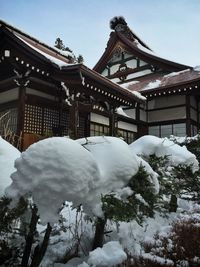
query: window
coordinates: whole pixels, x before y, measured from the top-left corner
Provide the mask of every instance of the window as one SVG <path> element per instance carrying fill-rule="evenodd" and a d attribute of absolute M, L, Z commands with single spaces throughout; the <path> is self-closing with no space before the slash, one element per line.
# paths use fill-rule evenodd
<path fill-rule="evenodd" d="M 159 136 L 158 137 L 160 136 L 160 129 L 159 128 L 161 127 L 157 126 L 150 126 L 149 129 L 149 135 Z"/>
<path fill-rule="evenodd" d="M 118 136 L 123 138 L 125 142 L 127 142 L 129 144 L 131 143 L 136 139 L 135 132 L 133 132 L 126 130 L 122 129 L 118 129 Z"/>
<path fill-rule="evenodd" d="M 177 136 L 182 137 L 186 136 L 186 124 L 184 123 L 180 123 L 178 124 L 161 125 L 151 126 L 149 128 L 149 135 L 153 135 L 159 137 L 170 137 L 168 136 L 173 135 Z"/>
<path fill-rule="evenodd" d="M 109 126 L 103 125 L 104 124 L 92 123 L 91 121 L 90 126 L 90 136 L 96 136 L 109 135 Z"/>
<path fill-rule="evenodd" d="M 160 126 L 161 130 L 161 137 L 170 137 L 168 136 L 172 135 L 172 125 L 162 125 Z"/>
<path fill-rule="evenodd" d="M 178 136 L 182 136 L 182 137 L 186 136 L 186 125 L 185 123 L 182 123 L 178 124 L 174 124 L 173 127 L 173 135 Z"/>

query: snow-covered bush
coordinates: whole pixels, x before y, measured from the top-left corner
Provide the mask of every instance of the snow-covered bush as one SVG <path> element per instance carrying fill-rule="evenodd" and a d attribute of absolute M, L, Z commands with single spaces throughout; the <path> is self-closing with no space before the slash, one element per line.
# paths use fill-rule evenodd
<path fill-rule="evenodd" d="M 21 154 L 16 148 L 6 141 L 0 136 L 0 197 L 4 195 L 4 191 L 6 187 L 10 185 L 12 181 L 10 177 L 11 174 L 16 170 L 14 167 L 14 161 L 18 158 L 19 158 Z"/>
<path fill-rule="evenodd" d="M 33 229 L 42 229 L 43 234 L 39 234 L 36 243 L 31 245 L 30 258 L 34 258 L 34 249 L 36 245 L 35 254 L 42 244 L 47 244 L 49 240 L 49 246 L 43 262 L 43 266 L 52 266 L 56 262 L 66 263 L 71 257 L 79 256 L 84 259 L 81 266 L 89 266 L 88 256 L 92 246 L 92 238 L 95 234 L 91 224 L 96 223 L 95 239 L 99 241 L 93 244 L 93 248 L 103 245 L 103 238 L 106 231 L 106 241 L 118 240 L 132 254 L 141 252 L 141 241 L 145 241 L 145 236 L 153 235 L 163 222 L 169 224 L 168 218 L 160 216 L 158 206 L 162 204 L 160 199 L 169 201 L 169 195 L 173 193 L 174 188 L 181 189 L 177 186 L 179 179 L 182 183 L 185 176 L 181 176 L 182 171 L 188 177 L 189 173 L 193 175 L 198 168 L 198 163 L 194 155 L 188 151 L 185 147 L 181 147 L 168 140 L 147 136 L 139 139 L 129 146 L 119 138 L 109 137 L 94 137 L 84 138 L 76 141 L 63 137 L 48 138 L 30 146 L 15 163 L 16 172 L 11 175 L 12 183 L 6 190 L 7 196 L 17 199 L 25 194 L 31 194 L 33 201 L 38 207 L 42 224 L 50 222 L 53 227 L 50 239 L 45 237 L 43 225 L 37 226 L 38 217 L 35 212 L 35 220 Z M 72 201 L 74 207 L 79 207 L 82 213 L 81 220 L 77 221 L 80 215 L 73 216 L 73 224 L 68 219 L 66 213 L 62 219 L 59 215 L 64 201 Z M 33 230 L 30 237 L 35 240 L 35 234 Z M 116 223 L 116 230 L 112 221 Z M 106 223 L 108 228 L 104 232 Z M 133 233 L 128 232 L 130 227 Z M 83 217 L 83 212 L 88 215 Z M 192 193 L 195 187 L 191 187 Z M 103 247 L 100 253 L 104 253 Z M 145 259 L 146 265 L 149 259 Z M 175 216 L 173 212 L 171 219 Z M 120 263 L 116 261 L 111 264 Z M 86 220 L 91 220 L 89 224 Z M 143 220 L 143 224 L 138 224 Z M 51 229 L 49 227 L 48 236 Z M 106 221 L 107 218 L 112 220 Z M 155 214 L 155 218 L 151 217 Z"/>

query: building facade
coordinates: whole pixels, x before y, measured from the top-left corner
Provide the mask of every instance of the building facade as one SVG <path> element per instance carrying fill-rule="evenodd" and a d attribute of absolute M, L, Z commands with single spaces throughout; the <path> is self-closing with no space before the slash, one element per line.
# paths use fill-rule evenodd
<path fill-rule="evenodd" d="M 161 137 L 165 137 L 170 135 L 185 136 L 192 136 L 198 133 L 199 127 L 199 110 L 200 102 L 199 98 L 200 82 L 200 68 L 193 68 L 189 66 L 180 64 L 158 57 L 128 26 L 123 17 L 116 17 L 110 21 L 112 31 L 104 53 L 95 66 L 94 70 L 102 74 L 102 75 L 124 87 L 125 90 L 139 92 L 146 97 L 146 105 L 140 105 L 138 117 L 143 123 L 141 134 L 147 133 Z M 123 111 L 129 115 L 131 110 L 128 108 Z"/>
<path fill-rule="evenodd" d="M 88 68 L 82 64 L 77 64 L 70 53 L 63 52 L 49 46 L 5 22 L 0 21 L 0 134 L 5 137 L 10 137 L 13 133 L 18 145 L 20 139 L 20 148 L 23 150 L 36 141 L 49 136 L 69 136 L 74 139 L 82 137 L 97 135 L 102 135 L 121 136 L 129 143 L 138 137 L 138 130 L 142 123 L 138 117 L 139 112 L 137 106 L 144 103 L 144 97 L 123 89 L 121 86 L 104 77 L 97 72 Z M 125 113 L 121 112 L 121 106 L 136 110 L 132 117 L 124 115 Z"/>

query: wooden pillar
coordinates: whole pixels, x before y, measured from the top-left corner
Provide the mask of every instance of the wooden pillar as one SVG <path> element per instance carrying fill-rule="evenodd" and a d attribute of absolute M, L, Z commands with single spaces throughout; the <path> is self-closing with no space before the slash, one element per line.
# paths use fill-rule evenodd
<path fill-rule="evenodd" d="M 195 97 L 197 110 L 197 133 L 199 130 L 199 104 L 198 99 L 199 101 L 198 97 Z"/>
<path fill-rule="evenodd" d="M 72 106 L 70 106 L 69 115 L 69 134 L 70 138 L 75 139 L 77 139 L 77 129 L 78 125 L 79 113 L 78 101 L 76 100 L 72 102 Z"/>
<path fill-rule="evenodd" d="M 116 136 L 116 126 L 115 128 L 116 119 L 115 108 L 111 108 L 110 112 L 111 110 L 111 113 L 109 119 L 109 135 L 112 136 Z"/>
<path fill-rule="evenodd" d="M 190 95 L 186 95 L 186 134 L 187 136 L 191 136 L 191 121 L 190 106 Z"/>
<path fill-rule="evenodd" d="M 18 108 L 17 125 L 17 137 L 22 139 L 20 140 L 16 140 L 18 144 L 21 143 L 21 146 L 18 148 L 21 150 L 23 150 L 23 146 L 24 130 L 25 111 L 25 103 L 26 91 L 25 82 L 23 78 L 22 79 L 18 79 L 17 83 L 19 84 L 18 101 Z"/>

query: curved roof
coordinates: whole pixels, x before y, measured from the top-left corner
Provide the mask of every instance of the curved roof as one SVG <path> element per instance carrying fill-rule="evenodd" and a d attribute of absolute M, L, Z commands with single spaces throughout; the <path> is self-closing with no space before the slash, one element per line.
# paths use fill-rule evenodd
<path fill-rule="evenodd" d="M 131 40 L 123 33 L 119 31 L 112 31 L 110 35 L 110 38 L 107 44 L 105 51 L 99 60 L 96 64 L 93 69 L 98 72 L 102 72 L 106 66 L 108 61 L 112 56 L 112 54 L 117 44 L 121 44 L 123 47 L 136 56 L 145 61 L 153 65 L 153 64 L 167 71 L 178 71 L 186 69 L 192 67 L 185 65 L 181 64 L 162 58 L 154 54 L 146 45 L 129 29 L 129 33 L 130 31 L 132 35 L 132 40 Z"/>

